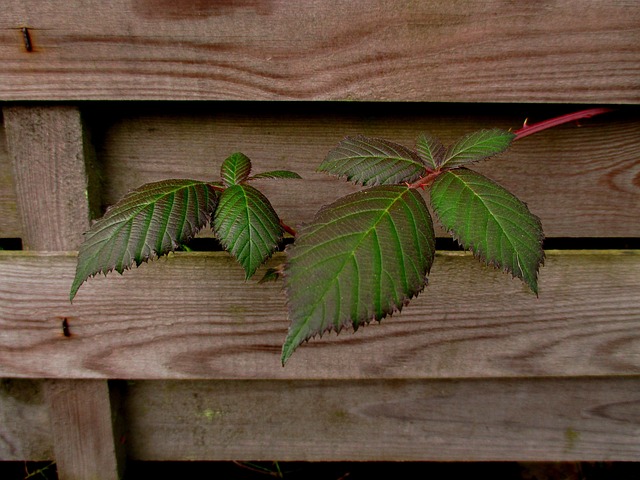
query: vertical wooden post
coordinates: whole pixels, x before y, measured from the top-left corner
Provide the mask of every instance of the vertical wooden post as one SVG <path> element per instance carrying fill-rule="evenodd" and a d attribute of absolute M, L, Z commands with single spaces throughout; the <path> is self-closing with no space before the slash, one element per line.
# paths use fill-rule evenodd
<path fill-rule="evenodd" d="M 81 242 L 82 234 L 89 226 L 89 211 L 87 171 L 85 159 L 87 148 L 79 109 L 71 106 L 10 106 L 3 109 L 8 148 L 12 162 L 19 208 L 25 232 L 23 243 L 28 250 L 76 250 Z M 120 477 L 122 468 L 120 443 L 114 439 L 111 402 L 107 380 L 52 380 L 47 382 L 46 394 L 49 406 L 55 457 L 59 478 L 63 480 L 116 479 Z"/>

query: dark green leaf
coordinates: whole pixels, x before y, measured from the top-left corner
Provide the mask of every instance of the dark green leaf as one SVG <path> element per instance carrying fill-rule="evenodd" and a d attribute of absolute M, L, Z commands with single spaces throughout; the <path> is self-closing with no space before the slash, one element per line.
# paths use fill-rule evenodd
<path fill-rule="evenodd" d="M 426 170 L 426 166 L 415 152 L 401 145 L 381 139 L 365 137 L 361 135 L 354 137 L 346 137 L 336 148 L 331 151 L 319 167 L 318 171 L 330 173 L 341 177 L 345 176 L 348 180 L 365 185 L 371 185 L 394 184 L 413 181 L 419 178 Z"/>
<path fill-rule="evenodd" d="M 255 188 L 246 184 L 230 186 L 221 195 L 214 217 L 213 225 L 215 233 L 225 249 L 235 257 L 245 270 L 247 280 L 251 277 L 259 266 L 271 256 L 283 234 L 283 229 L 276 213 L 267 198 Z"/>
<path fill-rule="evenodd" d="M 72 300 L 83 282 L 88 278 L 100 272 L 105 273 L 115 270 L 121 273 L 134 264 L 138 265 L 152 257 L 162 255 L 177 249 L 208 222 L 217 202 L 217 193 L 210 184 L 198 181 L 177 179 L 147 184 L 131 192 L 109 209 L 102 219 L 98 220 L 85 235 L 84 241 L 79 250 L 76 275 L 71 288 L 70 299 Z"/>
<path fill-rule="evenodd" d="M 248 179 L 250 180 L 267 178 L 272 179 L 301 179 L 302 177 L 296 173 L 291 171 L 283 170 L 278 170 L 274 171 L 264 172 L 253 176 Z"/>
<path fill-rule="evenodd" d="M 374 319 L 379 320 L 399 309 L 423 289 L 434 257 L 434 235 L 432 221 L 423 198 L 416 190 L 401 186 L 380 186 L 346 196 L 321 210 L 310 224 L 301 229 L 294 244 L 287 248 L 287 260 L 284 277 L 291 325 L 283 349 L 282 358 L 283 364 L 300 344 L 314 336 L 332 330 L 339 331 L 350 324 L 354 329 Z"/>
<path fill-rule="evenodd" d="M 444 226 L 461 244 L 487 263 L 510 272 L 528 284 L 534 293 L 538 293 L 537 280 L 538 270 L 544 259 L 544 252 L 542 248 L 543 234 L 539 218 L 530 213 L 526 205 L 501 186 L 480 174 L 465 168 L 460 168 L 442 173 L 433 183 L 431 189 L 431 201 L 435 212 Z"/>
<path fill-rule="evenodd" d="M 221 177 L 224 183 L 227 187 L 239 184 L 246 180 L 249 176 L 251 169 L 251 162 L 249 158 L 240 152 L 236 152 L 229 156 L 223 163 L 221 167 Z"/>
<path fill-rule="evenodd" d="M 508 148 L 515 137 L 514 133 L 499 129 L 477 131 L 463 137 L 449 148 L 441 165 L 450 168 L 455 168 L 485 159 L 502 152 Z"/>
<path fill-rule="evenodd" d="M 436 138 L 428 134 L 422 134 L 418 139 L 416 144 L 417 152 L 426 165 L 430 168 L 435 170 L 439 167 L 444 159 L 446 153 L 446 149 L 442 143 Z"/>

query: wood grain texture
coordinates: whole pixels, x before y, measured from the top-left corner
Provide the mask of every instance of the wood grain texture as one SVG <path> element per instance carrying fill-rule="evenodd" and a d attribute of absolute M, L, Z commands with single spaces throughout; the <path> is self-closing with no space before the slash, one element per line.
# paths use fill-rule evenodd
<path fill-rule="evenodd" d="M 300 173 L 305 180 L 264 180 L 256 183 L 289 225 L 310 221 L 321 206 L 360 188 L 329 175 L 315 172 L 317 167 L 344 136 L 360 134 L 385 138 L 412 147 L 421 132 L 431 132 L 449 144 L 468 132 L 490 127 L 519 128 L 527 116 L 532 123 L 576 110 L 580 107 L 425 105 L 401 104 L 296 104 L 271 103 L 171 104 L 119 104 L 87 112 L 102 172 L 103 205 L 109 205 L 143 183 L 170 178 L 218 179 L 221 162 L 234 151 L 241 151 L 252 159 L 255 172 L 286 168 Z M 526 202 L 532 211 L 541 218 L 546 235 L 552 237 L 640 237 L 640 122 L 637 108 L 631 108 L 582 122 L 581 126 L 564 125 L 516 142 L 508 152 L 472 167 L 499 182 Z"/>
<path fill-rule="evenodd" d="M 20 379 L 1 379 L 0 384 L 0 461 L 45 461 L 53 458 L 53 442 L 50 427 L 49 413 L 45 401 L 42 380 Z"/>
<path fill-rule="evenodd" d="M 110 397 L 107 382 L 100 380 L 52 380 L 47 382 L 45 391 L 48 405 L 53 413 L 51 420 L 52 435 L 55 441 L 53 446 L 59 478 L 71 480 L 102 479 L 107 480 L 111 479 L 115 480 L 121 477 L 116 459 L 116 448 L 111 413 Z"/>
<path fill-rule="evenodd" d="M 83 232 L 89 227 L 89 210 L 87 198 L 87 177 L 84 161 L 83 129 L 79 110 L 75 107 L 60 106 L 52 107 L 32 107 L 10 106 L 3 109 L 8 146 L 12 161 L 18 205 L 23 225 L 25 247 L 38 250 L 64 250 L 75 249 L 80 245 Z"/>
<path fill-rule="evenodd" d="M 639 375 L 640 371 L 639 343 L 640 309 L 640 256 L 637 251 L 550 253 L 540 274 L 540 298 L 528 293 L 521 282 L 488 268 L 464 253 L 440 253 L 434 262 L 429 287 L 400 314 L 352 333 L 328 334 L 301 346 L 283 369 L 280 365 L 280 352 L 288 327 L 284 298 L 279 283 L 258 285 L 253 281 L 245 283 L 242 269 L 225 253 L 179 253 L 125 273 L 93 278 L 81 288 L 72 306 L 67 299 L 75 268 L 75 255 L 0 252 L 0 375 L 21 377 L 179 379 L 287 378 L 291 379 L 432 378 L 486 378 L 490 377 Z M 71 336 L 63 336 L 62 319 L 67 319 Z M 272 261 L 272 265 L 284 260 L 280 253 Z"/>
<path fill-rule="evenodd" d="M 0 57 L 4 60 L 0 76 L 0 100 L 140 99 L 189 100 L 239 99 L 244 100 L 376 100 L 482 102 L 554 102 L 637 103 L 640 99 L 640 5 L 630 0 L 596 0 L 585 3 L 579 0 L 533 3 L 496 0 L 482 2 L 448 1 L 400 2 L 391 9 L 385 0 L 362 0 L 347 2 L 291 2 L 287 0 L 204 2 L 165 0 L 120 0 L 109 2 L 69 0 L 6 0 L 0 13 Z M 33 51 L 26 50 L 20 27 L 29 27 Z"/>
<path fill-rule="evenodd" d="M 286 381 L 136 382 L 130 386 L 126 406 L 129 428 L 128 446 L 130 458 L 144 460 L 250 460 L 343 461 L 513 461 L 640 460 L 640 378 L 584 379 L 443 380 L 439 381 L 400 380 L 394 381 Z"/>
<path fill-rule="evenodd" d="M 65 250 L 77 248 L 81 242 L 82 234 L 89 226 L 88 180 L 85 162 L 87 148 L 79 108 L 67 106 L 10 106 L 3 109 L 8 145 L 12 160 L 18 204 L 24 227 L 23 245 L 34 250 Z M 81 480 L 97 478 L 112 479 L 120 478 L 122 465 L 114 438 L 108 386 L 105 380 L 96 381 L 64 379 L 48 381 L 44 386 L 45 397 L 51 423 L 51 432 L 58 477 L 62 480 Z M 8 302 L 8 308 L 13 308 L 13 302 Z"/>
<path fill-rule="evenodd" d="M 0 122 L 0 238 L 20 238 L 22 235 L 22 226 L 18 212 L 14 182 L 10 158 L 7 149 L 4 126 L 4 122 Z"/>

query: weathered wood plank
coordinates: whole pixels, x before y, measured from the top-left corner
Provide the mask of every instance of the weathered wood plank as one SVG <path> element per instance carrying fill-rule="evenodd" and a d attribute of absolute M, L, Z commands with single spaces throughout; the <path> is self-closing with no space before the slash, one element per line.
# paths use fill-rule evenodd
<path fill-rule="evenodd" d="M 52 107 L 33 107 L 12 106 L 3 108 L 8 147 L 11 156 L 19 209 L 23 225 L 25 247 L 38 250 L 65 250 L 77 248 L 81 242 L 83 232 L 89 227 L 89 210 L 87 198 L 87 175 L 85 170 L 83 132 L 79 110 L 75 107 L 60 106 Z"/>
<path fill-rule="evenodd" d="M 7 150 L 4 127 L 4 122 L 0 122 L 0 238 L 20 238 L 22 235 L 22 228 L 20 219 L 18 213 L 15 190 L 10 158 Z"/>
<path fill-rule="evenodd" d="M 411 380 L 383 381 L 286 381 L 136 382 L 130 386 L 126 404 L 129 425 L 128 448 L 130 458 L 140 460 L 269 460 L 432 461 L 487 461 L 506 460 L 533 461 L 640 460 L 640 378 L 581 379 L 530 379 L 430 381 Z"/>
<path fill-rule="evenodd" d="M 53 459 L 53 440 L 51 435 L 49 413 L 45 403 L 42 380 L 18 379 L 1 379 L 0 384 L 0 461 L 41 461 Z"/>
<path fill-rule="evenodd" d="M 447 1 L 404 2 L 391 8 L 385 0 L 362 0 L 347 2 L 287 1 L 186 2 L 170 0 L 120 0 L 108 2 L 72 0 L 7 0 L 0 14 L 1 100 L 162 99 L 322 100 L 333 99 L 480 102 L 556 102 L 637 103 L 640 99 L 640 7 L 637 2 L 602 0 L 584 3 L 579 0 L 566 0 L 542 4 L 494 0 L 481 2 Z M 29 27 L 32 51 L 26 49 L 20 27 Z"/>
<path fill-rule="evenodd" d="M 280 365 L 280 352 L 287 330 L 286 308 L 280 285 L 244 282 L 244 273 L 226 253 L 179 253 L 123 274 L 96 277 L 81 288 L 72 306 L 67 298 L 75 269 L 75 255 L 0 252 L 0 375 L 26 377 L 167 379 L 278 378 L 307 379 L 501 377 L 527 376 L 626 375 L 640 373 L 638 328 L 640 324 L 640 256 L 637 251 L 550 253 L 540 275 L 540 298 L 528 293 L 520 282 L 486 267 L 462 252 L 438 254 L 433 267 L 429 287 L 400 314 L 354 333 L 329 334 L 300 347 L 284 369 Z M 62 321 L 66 318 L 71 336 L 63 336 Z M 271 262 L 284 260 L 280 253 Z"/>
<path fill-rule="evenodd" d="M 218 179 L 221 162 L 234 151 L 242 151 L 253 159 L 255 172 L 284 168 L 299 172 L 305 180 L 287 181 L 260 181 L 258 185 L 270 199 L 281 216 L 292 226 L 309 221 L 321 206 L 358 188 L 342 180 L 314 171 L 330 150 L 346 135 L 362 134 L 381 137 L 411 146 L 421 132 L 430 131 L 448 143 L 468 132 L 489 127 L 518 128 L 526 117 L 537 122 L 581 107 L 479 106 L 388 104 L 223 104 L 214 105 L 163 105 L 152 107 L 139 104 L 97 108 L 90 114 L 90 122 L 103 172 L 103 204 L 109 205 L 121 198 L 126 192 L 147 182 L 169 178 Z M 526 202 L 534 213 L 541 217 L 548 237 L 640 237 L 640 181 L 640 123 L 637 112 L 633 109 L 584 121 L 581 127 L 566 125 L 518 141 L 507 153 L 473 167 L 500 182 Z"/>
<path fill-rule="evenodd" d="M 81 242 L 82 234 L 89 226 L 88 181 L 85 160 L 88 150 L 84 140 L 84 133 L 79 108 L 67 106 L 10 106 L 3 109 L 8 148 L 11 155 L 19 209 L 24 227 L 23 245 L 34 250 L 65 250 L 77 248 Z M 119 453 L 121 449 L 114 441 L 109 393 L 106 381 L 64 380 L 46 382 L 45 397 L 48 404 L 58 477 L 62 480 L 82 480 L 90 478 L 118 479 L 121 475 Z M 7 306 L 12 309 L 12 301 Z"/>
<path fill-rule="evenodd" d="M 59 477 L 72 480 L 98 479 L 103 480 L 120 478 L 121 473 L 116 450 L 120 448 L 113 440 L 114 434 L 111 413 L 110 397 L 107 382 L 100 380 L 51 380 L 46 383 L 46 396 L 49 407 L 53 413 L 51 421 L 53 436 L 55 440 L 53 448 Z"/>
<path fill-rule="evenodd" d="M 190 460 L 363 460 L 443 460 L 594 461 L 639 460 L 638 417 L 640 384 L 637 378 L 617 378 L 517 379 L 494 380 L 490 379 L 361 381 L 128 381 L 123 402 L 128 429 L 125 441 L 130 458 L 143 461 Z M 0 460 L 52 460 L 52 440 L 48 431 L 48 416 L 43 402 L 42 381 L 15 379 L 0 382 Z M 367 448 L 360 447 L 366 438 Z"/>

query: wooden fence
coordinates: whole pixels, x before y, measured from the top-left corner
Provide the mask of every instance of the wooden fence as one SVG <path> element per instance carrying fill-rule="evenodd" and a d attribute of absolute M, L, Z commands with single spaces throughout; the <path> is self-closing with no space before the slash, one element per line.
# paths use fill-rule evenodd
<path fill-rule="evenodd" d="M 62 1 L 6 0 L 0 14 L 0 243 L 20 238 L 24 249 L 0 252 L 0 460 L 56 460 L 61 479 L 119 478 L 127 460 L 521 460 L 525 461 L 640 460 L 640 249 L 640 73 L 640 4 L 623 0 L 535 2 L 253 1 L 180 2 L 175 0 Z M 551 249 L 540 275 L 540 298 L 527 293 L 519 281 L 484 267 L 468 254 L 447 250 L 437 254 L 428 288 L 400 314 L 352 334 L 329 335 L 301 346 L 284 369 L 278 361 L 287 326 L 285 302 L 279 284 L 257 285 L 225 253 L 204 251 L 176 254 L 130 272 L 91 279 L 70 305 L 68 298 L 78 245 L 90 222 L 127 191 L 145 182 L 167 178 L 215 179 L 223 158 L 240 149 L 253 160 L 255 171 L 287 168 L 302 174 L 304 181 L 260 183 L 281 216 L 294 226 L 311 219 L 317 208 L 357 188 L 314 171 L 329 150 L 347 134 L 364 133 L 411 145 L 420 132 L 429 131 L 449 142 L 462 133 L 489 126 L 518 129 L 526 117 L 539 120 L 594 104 L 614 106 L 615 112 L 574 125 L 565 125 L 519 141 L 509 152 L 477 167 L 525 200 L 542 221 Z"/>

